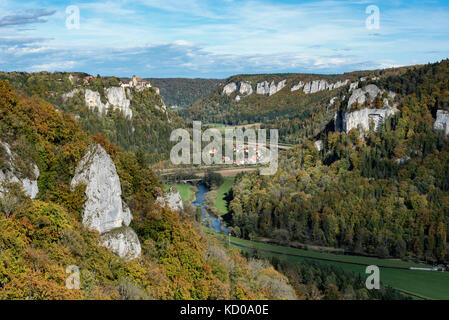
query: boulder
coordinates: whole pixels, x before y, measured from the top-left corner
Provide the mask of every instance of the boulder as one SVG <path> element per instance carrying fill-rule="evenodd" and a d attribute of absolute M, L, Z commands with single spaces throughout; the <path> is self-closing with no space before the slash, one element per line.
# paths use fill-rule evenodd
<path fill-rule="evenodd" d="M 103 241 L 103 245 L 109 249 L 116 254 L 125 259 L 128 260 L 140 257 L 141 253 L 141 246 L 138 237 L 134 231 L 129 227 L 121 227 L 105 233 L 101 235 Z"/>

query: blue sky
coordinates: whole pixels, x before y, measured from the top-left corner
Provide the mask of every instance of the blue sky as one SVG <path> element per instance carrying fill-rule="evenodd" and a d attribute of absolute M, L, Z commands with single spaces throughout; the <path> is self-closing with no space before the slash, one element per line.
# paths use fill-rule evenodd
<path fill-rule="evenodd" d="M 81 71 L 93 74 L 124 76 L 135 74 L 145 77 L 198 77 L 221 78 L 240 73 L 268 73 L 287 72 L 332 73 L 434 62 L 449 57 L 449 1 L 398 1 L 373 1 L 357 0 L 353 1 L 233 0 L 190 0 L 46 1 L 0 0 L 0 71 Z M 80 29 L 66 28 L 66 8 L 70 5 L 78 6 L 80 13 Z M 380 10 L 378 30 L 366 28 L 366 7 L 376 5 Z"/>

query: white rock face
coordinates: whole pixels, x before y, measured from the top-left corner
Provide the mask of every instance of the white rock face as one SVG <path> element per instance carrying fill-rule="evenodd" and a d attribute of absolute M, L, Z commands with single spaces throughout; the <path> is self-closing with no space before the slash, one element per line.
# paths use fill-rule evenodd
<path fill-rule="evenodd" d="M 235 101 L 239 102 L 241 99 L 241 98 L 238 94 L 235 98 Z"/>
<path fill-rule="evenodd" d="M 126 117 L 131 118 L 133 114 L 131 109 L 130 108 L 130 104 L 131 102 L 126 96 L 125 88 L 121 87 L 112 87 L 107 89 L 106 90 L 106 95 L 110 105 L 114 106 L 112 107 L 117 107 Z"/>
<path fill-rule="evenodd" d="M 222 95 L 226 95 L 225 94 L 229 96 L 231 94 L 237 90 L 237 86 L 236 83 L 232 82 L 228 84 L 223 88 L 223 90 Z"/>
<path fill-rule="evenodd" d="M 265 81 L 257 84 L 256 89 L 256 94 L 262 95 L 266 95 L 270 96 L 275 94 L 281 90 L 286 86 L 286 80 L 281 80 L 277 85 L 273 80 L 270 85 L 267 81 Z"/>
<path fill-rule="evenodd" d="M 305 83 L 303 87 L 303 92 L 306 94 L 311 94 L 326 90 L 332 90 L 345 86 L 350 82 L 347 78 L 345 81 L 338 81 L 335 83 L 329 83 L 325 80 L 316 80 L 309 82 Z"/>
<path fill-rule="evenodd" d="M 81 183 L 86 185 L 86 191 L 87 199 L 85 203 L 83 217 L 83 224 L 102 233 L 118 228 L 129 225 L 132 218 L 129 208 L 122 202 L 120 181 L 114 164 L 112 160 L 103 148 L 99 145 L 92 145 L 87 153 L 78 165 L 71 183 L 72 188 Z"/>
<path fill-rule="evenodd" d="M 253 92 L 253 90 L 251 84 L 247 82 L 240 82 L 239 85 L 239 93 L 244 96 L 248 96 L 252 94 Z"/>
<path fill-rule="evenodd" d="M 292 86 L 291 91 L 292 92 L 297 91 L 302 88 L 303 88 L 305 84 L 303 84 L 305 83 L 301 81 L 297 84 Z"/>
<path fill-rule="evenodd" d="M 382 94 L 382 91 L 375 85 L 372 84 L 367 86 L 363 89 L 355 89 L 349 99 L 348 104 L 348 110 L 350 110 L 350 107 L 356 102 L 362 105 L 366 102 L 367 94 L 371 101 L 372 101 L 380 94 Z"/>
<path fill-rule="evenodd" d="M 266 95 L 269 94 L 270 90 L 270 86 L 268 82 L 267 81 L 263 81 L 265 82 L 258 83 L 256 89 L 256 94 L 262 95 Z"/>
<path fill-rule="evenodd" d="M 163 206 L 168 205 L 171 209 L 173 211 L 182 212 L 184 209 L 182 200 L 179 192 L 173 187 L 171 187 L 169 192 L 164 195 L 163 197 L 159 196 L 155 201 Z"/>
<path fill-rule="evenodd" d="M 14 165 L 14 160 L 19 156 L 11 152 L 9 144 L 0 141 L 0 145 L 6 150 L 6 157 L 5 162 L 9 167 L 10 169 L 0 170 L 0 193 L 4 192 L 3 191 L 1 185 L 3 183 L 16 182 L 21 184 L 25 193 L 33 199 L 36 197 L 39 191 L 37 181 L 40 175 L 39 169 L 36 164 L 32 163 L 33 169 L 32 178 L 19 178 L 20 176 L 19 172 L 16 172 Z"/>
<path fill-rule="evenodd" d="M 435 130 L 444 132 L 446 136 L 449 135 L 449 111 L 439 110 L 437 112 L 436 120 L 433 127 L 434 129 Z"/>
<path fill-rule="evenodd" d="M 359 84 L 358 80 L 357 82 L 351 83 L 350 86 L 349 90 L 350 92 L 358 88 Z"/>
<path fill-rule="evenodd" d="M 123 227 L 121 228 L 112 230 L 112 231 L 102 234 L 101 237 L 103 241 L 103 246 L 107 247 L 113 252 L 123 258 L 128 260 L 140 257 L 141 253 L 141 246 L 138 237 L 134 231 L 129 227 Z"/>
<path fill-rule="evenodd" d="M 339 97 L 334 97 L 332 98 L 331 98 L 328 105 L 327 106 L 327 111 L 334 106 L 336 101 L 338 98 Z"/>
<path fill-rule="evenodd" d="M 127 228 L 132 220 L 132 216 L 130 211 L 126 204 L 122 201 L 120 181 L 116 171 L 115 165 L 110 157 L 100 145 L 92 145 L 84 157 L 78 165 L 71 183 L 72 188 L 81 183 L 86 185 L 86 192 L 87 199 L 84 206 L 83 215 L 83 224 L 89 228 L 96 230 L 101 233 L 104 241 L 104 246 L 110 249 L 121 257 L 127 259 L 139 257 L 141 249 L 137 236 L 131 228 Z"/>
<path fill-rule="evenodd" d="M 323 147 L 323 143 L 322 140 L 317 140 L 316 142 L 315 140 L 315 144 L 314 142 L 316 148 L 318 151 L 322 151 Z"/>
<path fill-rule="evenodd" d="M 90 109 L 98 108 L 98 111 L 101 113 L 105 112 L 109 107 L 109 103 L 104 104 L 101 102 L 101 98 L 99 93 L 97 91 L 93 91 L 89 89 L 85 89 L 85 98 L 86 104 Z"/>
<path fill-rule="evenodd" d="M 348 133 L 354 128 L 359 128 L 363 131 L 366 131 L 370 129 L 370 124 L 372 123 L 374 127 L 373 128 L 376 132 L 380 125 L 384 122 L 386 118 L 394 115 L 398 110 L 392 108 L 374 109 L 370 109 L 366 108 L 361 110 L 350 112 L 344 113 L 343 118 L 343 131 Z"/>
<path fill-rule="evenodd" d="M 65 101 L 70 98 L 73 98 L 75 94 L 79 92 L 81 90 L 77 89 L 73 89 L 73 90 L 69 92 L 62 95 L 63 100 Z"/>

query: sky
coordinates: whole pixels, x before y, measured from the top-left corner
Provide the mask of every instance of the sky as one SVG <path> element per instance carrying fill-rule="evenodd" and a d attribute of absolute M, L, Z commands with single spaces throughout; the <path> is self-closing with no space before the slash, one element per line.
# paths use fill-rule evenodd
<path fill-rule="evenodd" d="M 135 74 L 142 77 L 225 78 L 234 74 L 275 73 L 337 73 L 435 62 L 449 57 L 449 0 L 337 1 L 251 0 L 154 0 L 58 1 L 0 0 L 0 71 L 53 71 L 84 72 L 95 75 L 127 77 Z"/>

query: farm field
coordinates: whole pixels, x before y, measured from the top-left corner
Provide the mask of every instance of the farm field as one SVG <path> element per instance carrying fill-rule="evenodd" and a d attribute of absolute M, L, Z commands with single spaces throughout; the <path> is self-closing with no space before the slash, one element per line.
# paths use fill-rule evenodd
<path fill-rule="evenodd" d="M 244 250 L 249 250 L 252 248 L 256 248 L 262 251 L 263 255 L 267 256 L 275 256 L 293 263 L 299 263 L 307 259 L 326 264 L 337 266 L 348 272 L 359 274 L 364 277 L 366 276 L 365 271 L 367 265 L 377 265 L 380 269 L 380 276 L 381 282 L 411 295 L 425 299 L 449 299 L 449 272 L 422 271 L 403 269 L 393 269 L 397 268 L 422 267 L 429 267 L 428 265 L 417 263 L 397 260 L 385 259 L 370 257 L 343 255 L 313 251 L 257 242 L 231 237 L 226 237 L 224 241 L 231 241 L 231 245 L 237 246 Z M 224 236 L 205 228 L 206 232 L 222 238 Z"/>

